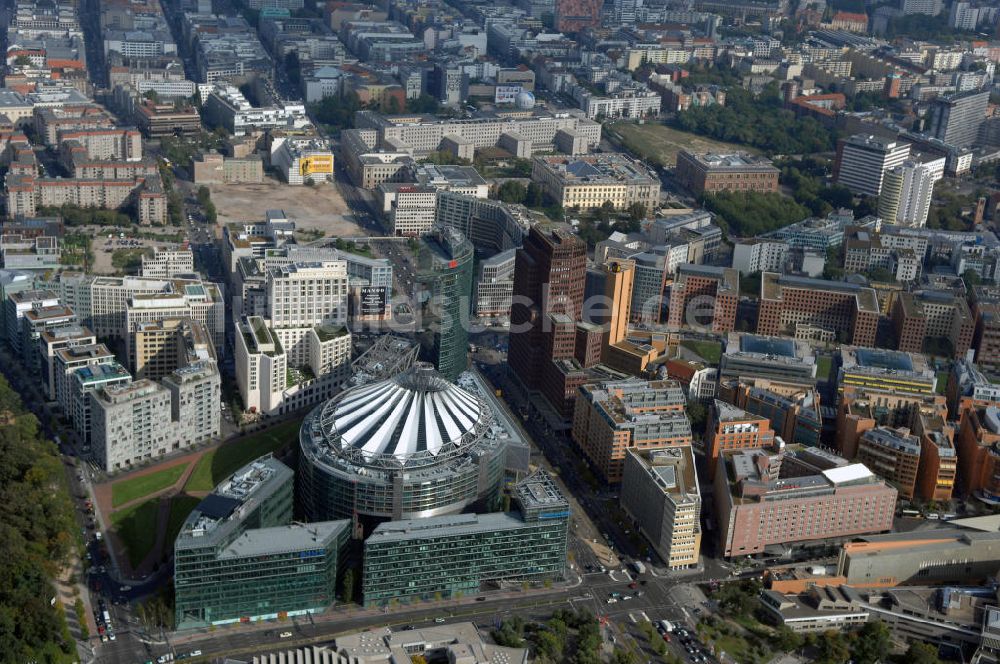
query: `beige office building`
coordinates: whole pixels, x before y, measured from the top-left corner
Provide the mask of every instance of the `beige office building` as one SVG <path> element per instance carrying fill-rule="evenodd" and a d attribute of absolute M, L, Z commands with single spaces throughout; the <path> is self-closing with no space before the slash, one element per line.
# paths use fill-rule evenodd
<path fill-rule="evenodd" d="M 625 210 L 635 203 L 641 204 L 647 214 L 652 214 L 659 205 L 660 181 L 654 178 L 642 163 L 622 154 L 612 153 L 604 153 L 588 156 L 573 157 L 547 156 L 534 158 L 531 179 L 549 196 L 566 210 L 577 208 L 583 211 L 600 208 L 607 200 L 617 210 Z"/>
<path fill-rule="evenodd" d="M 690 568 L 698 564 L 702 533 L 700 523 L 701 496 L 696 474 L 694 458 L 690 444 L 676 447 L 646 450 L 629 449 L 626 455 L 620 500 L 622 507 L 670 569 Z"/>
<path fill-rule="evenodd" d="M 130 336 L 131 361 L 134 374 L 137 378 L 161 379 L 178 369 L 201 359 L 215 359 L 215 351 L 210 337 L 202 324 L 189 318 L 171 318 L 158 321 L 140 322 Z"/>

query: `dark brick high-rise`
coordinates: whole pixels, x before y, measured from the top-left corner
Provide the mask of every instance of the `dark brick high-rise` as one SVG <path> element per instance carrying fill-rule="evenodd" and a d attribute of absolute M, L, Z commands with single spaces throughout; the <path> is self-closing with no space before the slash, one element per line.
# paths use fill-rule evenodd
<path fill-rule="evenodd" d="M 584 294 L 586 263 L 586 245 L 578 238 L 563 230 L 542 230 L 537 226 L 532 228 L 516 255 L 508 362 L 511 369 L 524 385 L 531 390 L 540 389 L 543 377 L 553 360 L 572 358 L 575 350 L 576 332 L 575 323 L 581 319 Z M 554 315 L 558 320 L 544 324 L 545 319 Z M 528 329 L 514 332 L 523 326 Z"/>

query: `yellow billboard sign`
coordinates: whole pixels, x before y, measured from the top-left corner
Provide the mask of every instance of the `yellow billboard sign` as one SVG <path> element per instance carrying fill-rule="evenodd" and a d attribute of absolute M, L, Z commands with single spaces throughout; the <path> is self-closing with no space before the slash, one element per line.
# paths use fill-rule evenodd
<path fill-rule="evenodd" d="M 333 157 L 329 155 L 316 155 L 314 156 L 305 157 L 300 160 L 300 175 L 304 176 L 318 174 L 333 174 Z"/>

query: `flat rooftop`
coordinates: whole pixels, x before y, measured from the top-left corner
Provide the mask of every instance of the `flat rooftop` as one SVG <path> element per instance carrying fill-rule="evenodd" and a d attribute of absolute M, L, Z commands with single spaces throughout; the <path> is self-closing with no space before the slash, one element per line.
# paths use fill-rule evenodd
<path fill-rule="evenodd" d="M 350 527 L 350 520 L 339 520 L 304 524 L 296 523 L 290 525 L 248 530 L 243 533 L 221 552 L 219 556 L 220 560 L 252 557 L 318 549 Z"/>
<path fill-rule="evenodd" d="M 537 157 L 535 162 L 544 164 L 545 168 L 559 176 L 566 185 L 581 184 L 598 184 L 608 182 L 647 181 L 658 185 L 660 183 L 653 179 L 643 164 L 623 154 L 615 153 L 601 153 L 601 154 L 578 157 L 563 157 L 557 156 Z"/>
<path fill-rule="evenodd" d="M 568 503 L 548 474 L 543 471 L 539 471 L 517 483 L 514 488 L 515 495 L 526 508 L 568 507 Z"/>
<path fill-rule="evenodd" d="M 188 547 L 205 547 L 220 543 L 223 536 L 240 527 L 244 517 L 259 506 L 262 501 L 271 495 L 286 482 L 291 482 L 293 472 L 286 466 L 269 455 L 258 459 L 243 467 L 219 485 L 201 501 L 185 522 L 177 538 L 177 545 Z"/>
<path fill-rule="evenodd" d="M 504 513 L 490 513 L 488 514 L 463 514 L 384 522 L 378 525 L 365 541 L 366 547 L 370 544 L 379 544 L 426 539 L 438 539 L 463 536 L 478 533 L 520 529 L 526 525 L 520 518 Z"/>
<path fill-rule="evenodd" d="M 761 335 L 745 334 L 740 337 L 739 346 L 741 352 L 793 358 L 797 356 L 796 351 L 794 340 L 778 337 L 770 337 Z"/>
<path fill-rule="evenodd" d="M 869 287 L 846 282 L 794 276 L 764 271 L 761 282 L 761 299 L 772 300 L 782 300 L 784 288 L 812 291 L 833 292 L 838 292 L 855 298 L 859 310 L 877 314 L 881 312 L 875 291 Z"/>
<path fill-rule="evenodd" d="M 750 170 L 759 171 L 763 170 L 778 173 L 778 169 L 774 167 L 769 159 L 741 152 L 727 153 L 693 153 L 685 151 L 686 154 L 705 168 L 712 170 Z"/>
<path fill-rule="evenodd" d="M 695 462 L 692 449 L 688 444 L 683 446 L 639 451 L 631 447 L 628 452 L 639 462 L 646 473 L 665 494 L 670 494 L 677 503 L 686 500 L 699 500 L 700 490 L 695 469 Z"/>
<path fill-rule="evenodd" d="M 914 367 L 911 357 L 907 353 L 883 349 L 861 348 L 856 348 L 855 355 L 859 366 L 870 367 L 900 371 L 913 371 Z"/>

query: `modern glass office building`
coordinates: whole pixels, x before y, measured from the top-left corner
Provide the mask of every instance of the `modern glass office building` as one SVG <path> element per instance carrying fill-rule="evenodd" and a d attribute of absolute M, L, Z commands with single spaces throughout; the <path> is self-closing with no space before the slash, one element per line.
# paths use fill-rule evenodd
<path fill-rule="evenodd" d="M 431 352 L 436 368 L 446 379 L 454 381 L 467 367 L 469 317 L 471 308 L 473 277 L 474 247 L 461 232 L 451 227 L 440 227 L 421 237 L 421 247 L 417 257 L 416 282 L 422 285 L 420 295 L 423 299 L 421 327 L 433 337 Z"/>
<path fill-rule="evenodd" d="M 293 472 L 269 455 L 242 468 L 208 495 L 189 516 L 175 542 L 174 572 L 176 624 L 178 629 L 275 618 L 324 610 L 333 603 L 339 563 L 350 532 L 350 521 L 340 521 L 306 524 L 292 524 Z"/>
<path fill-rule="evenodd" d="M 565 573 L 568 526 L 570 511 L 568 503 L 548 476 L 539 472 L 514 485 L 513 497 L 519 513 L 466 514 L 381 523 L 364 543 L 363 593 L 365 606 L 383 606 L 395 601 L 407 602 L 474 594 L 485 585 L 526 580 L 561 579 Z"/>
<path fill-rule="evenodd" d="M 311 521 L 357 518 L 363 526 L 374 527 L 379 521 L 439 516 L 469 509 L 495 510 L 503 477 L 507 436 L 494 418 L 491 408 L 480 398 L 446 380 L 427 363 L 419 363 L 397 376 L 349 389 L 313 411 L 304 420 L 300 433 L 301 454 L 298 477 L 298 497 L 306 518 Z"/>

